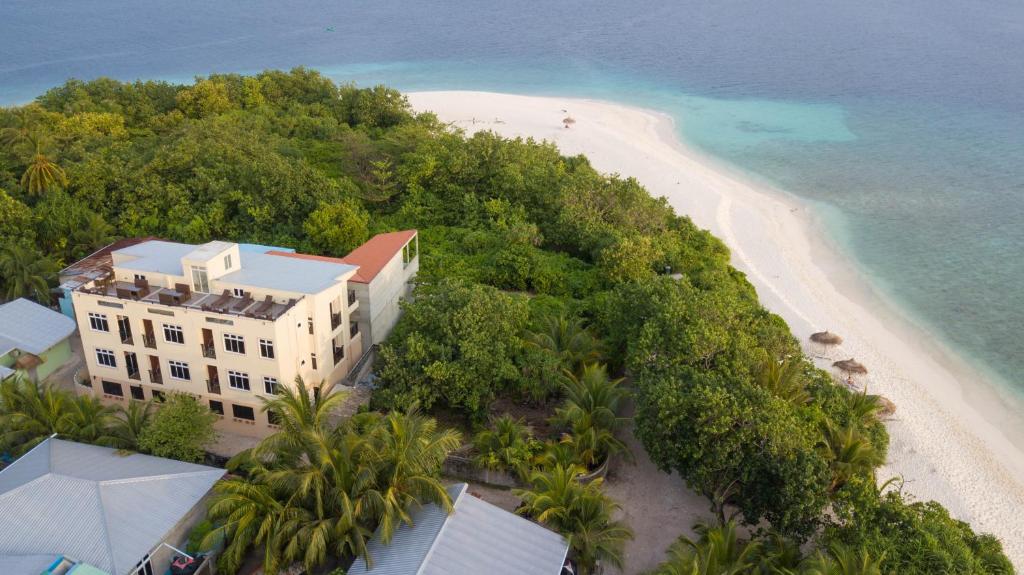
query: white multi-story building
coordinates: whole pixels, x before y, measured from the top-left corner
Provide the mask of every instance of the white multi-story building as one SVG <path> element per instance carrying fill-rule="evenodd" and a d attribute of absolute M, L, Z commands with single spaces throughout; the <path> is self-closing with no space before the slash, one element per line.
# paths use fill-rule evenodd
<path fill-rule="evenodd" d="M 262 413 L 259 396 L 271 397 L 280 386 L 292 386 L 297 376 L 313 386 L 342 380 L 372 342 L 381 340 L 397 320 L 399 299 L 406 295 L 418 265 L 416 231 L 377 236 L 345 258 L 324 258 L 278 251 L 242 250 L 238 244 L 218 241 L 197 245 L 151 240 L 110 252 L 109 272 L 78 286 L 71 294 L 89 374 L 92 393 L 112 402 L 156 398 L 172 390 L 200 396 L 221 417 L 220 428 L 259 437 L 274 429 L 273 413 Z"/>

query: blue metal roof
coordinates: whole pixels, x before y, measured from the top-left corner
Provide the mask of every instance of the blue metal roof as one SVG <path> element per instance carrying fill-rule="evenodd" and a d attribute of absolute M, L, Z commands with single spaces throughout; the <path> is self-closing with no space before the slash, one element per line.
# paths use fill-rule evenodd
<path fill-rule="evenodd" d="M 14 349 L 38 355 L 43 353 L 71 335 L 76 328 L 75 321 L 62 314 L 27 299 L 19 298 L 0 306 L 0 356 Z"/>

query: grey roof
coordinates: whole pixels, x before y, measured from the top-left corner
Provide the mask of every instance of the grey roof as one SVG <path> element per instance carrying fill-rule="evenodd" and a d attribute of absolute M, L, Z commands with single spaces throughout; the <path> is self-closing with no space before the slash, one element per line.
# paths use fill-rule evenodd
<path fill-rule="evenodd" d="M 180 520 L 189 513 L 224 473 L 221 469 L 138 454 L 120 455 L 113 449 L 50 438 L 0 472 L 0 556 L 58 553 L 118 575 L 128 574 L 143 556 L 163 541 Z"/>
<path fill-rule="evenodd" d="M 14 348 L 37 355 L 43 353 L 72 334 L 76 327 L 75 321 L 55 311 L 23 298 L 0 305 L 0 356 Z"/>
<path fill-rule="evenodd" d="M 0 381 L 11 375 L 15 373 L 13 369 L 0 365 Z"/>
<path fill-rule="evenodd" d="M 454 505 L 453 514 L 447 515 L 442 508 L 434 504 L 423 506 L 412 513 L 413 526 L 403 525 L 397 529 L 389 546 L 381 544 L 379 533 L 368 543 L 368 551 L 374 566 L 367 570 L 364 560 L 357 560 L 347 572 L 351 575 L 559 575 L 568 550 L 568 544 L 562 536 L 521 517 L 503 510 L 467 493 L 467 485 L 463 483 L 447 488 Z"/>
<path fill-rule="evenodd" d="M 314 259 L 281 257 L 252 251 L 240 251 L 240 269 L 213 280 L 237 285 L 307 294 L 315 294 L 335 284 L 339 276 L 357 270 L 358 266 Z M 221 250 L 228 243 L 214 242 L 200 246 L 161 241 L 148 241 L 115 251 L 116 267 L 139 272 L 152 272 L 178 276 L 185 276 L 180 260 L 191 255 L 200 258 L 211 249 Z M 127 261 L 122 261 L 124 255 L 135 257 Z"/>
<path fill-rule="evenodd" d="M 355 271 L 359 268 L 353 265 L 310 259 L 277 256 L 259 253 L 240 252 L 241 269 L 222 276 L 217 281 L 232 283 L 260 288 L 296 292 L 306 294 L 314 294 L 330 287 L 336 283 L 339 276 Z"/>
<path fill-rule="evenodd" d="M 0 555 L 0 573 L 7 575 L 40 575 L 62 557 L 60 555 L 50 554 L 32 554 L 28 555 Z"/>

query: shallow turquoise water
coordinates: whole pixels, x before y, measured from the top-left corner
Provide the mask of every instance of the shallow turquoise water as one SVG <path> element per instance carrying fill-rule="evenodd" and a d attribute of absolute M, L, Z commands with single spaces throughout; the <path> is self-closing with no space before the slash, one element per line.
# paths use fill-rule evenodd
<path fill-rule="evenodd" d="M 187 80 L 195 74 L 305 65 L 320 69 L 337 79 L 365 84 L 385 82 L 403 89 L 474 89 L 600 98 L 659 109 L 678 117 L 684 139 L 751 175 L 820 205 L 838 243 L 878 289 L 975 365 L 1023 394 L 1024 348 L 1018 333 L 1024 320 L 1024 128 L 1024 4 L 1015 1 L 909 0 L 904 2 L 813 0 L 767 3 L 750 0 L 606 3 L 584 0 L 549 3 L 515 0 L 485 7 L 469 0 L 378 1 L 370 4 L 346 1 L 186 0 L 173 4 L 119 0 L 6 0 L 0 3 L 0 102 L 22 102 L 71 76 Z"/>

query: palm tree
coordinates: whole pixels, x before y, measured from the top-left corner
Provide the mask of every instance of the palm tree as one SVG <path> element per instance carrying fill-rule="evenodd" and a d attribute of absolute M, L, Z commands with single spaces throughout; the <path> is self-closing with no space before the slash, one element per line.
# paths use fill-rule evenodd
<path fill-rule="evenodd" d="M 78 259 L 92 253 L 98 248 L 108 245 L 112 240 L 112 227 L 98 214 L 88 210 L 78 223 L 76 228 L 72 232 L 68 242 L 69 254 L 73 259 Z"/>
<path fill-rule="evenodd" d="M 263 564 L 268 573 L 275 573 L 281 564 L 280 549 L 273 541 L 285 504 L 286 498 L 266 483 L 234 477 L 216 483 L 213 488 L 213 497 L 208 509 L 208 515 L 218 526 L 207 534 L 200 545 L 204 548 L 213 548 L 222 537 L 226 543 L 223 553 L 226 571 L 233 573 L 240 568 L 249 550 L 262 547 L 264 552 Z"/>
<path fill-rule="evenodd" d="M 605 364 L 587 364 L 579 375 L 567 372 L 563 387 L 566 397 L 563 407 L 556 410 L 556 420 L 572 426 L 578 422 L 587 421 L 590 425 L 614 431 L 626 420 L 617 416 L 623 401 L 628 395 L 628 391 L 618 385 L 624 380 L 609 378 Z"/>
<path fill-rule="evenodd" d="M 112 429 L 116 419 L 114 416 L 115 410 L 114 406 L 105 405 L 94 396 L 76 396 L 70 402 L 67 420 L 68 429 L 67 433 L 74 440 L 86 443 L 110 445 L 113 440 Z"/>
<path fill-rule="evenodd" d="M 585 484 L 577 480 L 585 469 L 576 465 L 565 466 L 557 464 L 546 471 L 535 470 L 529 477 L 530 489 L 517 489 L 512 492 L 522 498 L 522 505 L 516 512 L 530 517 L 567 537 L 581 574 L 593 573 L 598 562 L 606 562 L 621 568 L 624 543 L 633 536 L 631 530 L 622 522 L 611 518 L 620 507 L 599 489 L 603 481 L 599 478 Z"/>
<path fill-rule="evenodd" d="M 309 441 L 329 432 L 333 427 L 331 423 L 332 414 L 345 400 L 348 394 L 341 392 L 334 392 L 335 384 L 322 382 L 317 388 L 310 389 L 301 377 L 296 377 L 294 389 L 284 386 L 278 387 L 278 394 L 271 399 L 261 398 L 263 402 L 262 411 L 274 413 L 280 430 L 262 440 L 254 450 L 256 456 L 262 459 L 271 458 L 284 458 L 290 461 L 307 454 Z"/>
<path fill-rule="evenodd" d="M 0 382 L 0 443 L 0 447 L 4 447 L 16 455 L 20 455 L 28 451 L 53 434 L 66 433 L 72 430 L 70 405 L 73 400 L 71 395 L 48 384 L 41 384 L 19 375 Z"/>
<path fill-rule="evenodd" d="M 138 450 L 139 437 L 151 419 L 153 411 L 152 401 L 130 401 L 127 408 L 120 408 L 109 432 L 109 438 L 107 445 L 127 450 Z"/>
<path fill-rule="evenodd" d="M 506 414 L 497 418 L 492 417 L 490 427 L 479 432 L 474 438 L 473 443 L 478 453 L 476 458 L 477 464 L 485 468 L 494 470 L 501 469 L 516 470 L 521 464 L 525 464 L 532 454 L 531 448 L 532 434 L 530 427 L 525 424 L 522 418 L 515 418 Z"/>
<path fill-rule="evenodd" d="M 404 413 L 391 412 L 384 418 L 371 436 L 372 449 L 368 454 L 378 480 L 365 496 L 370 509 L 380 515 L 380 530 L 382 542 L 387 544 L 401 523 L 412 524 L 408 510 L 414 505 L 436 503 L 450 513 L 452 504 L 448 495 L 438 476 L 442 464 L 449 453 L 458 448 L 461 442 L 460 433 L 451 429 L 438 430 L 436 420 L 420 414 L 416 404 Z"/>
<path fill-rule="evenodd" d="M 833 478 L 829 488 L 833 492 L 847 483 L 852 477 L 862 474 L 873 476 L 875 468 L 884 463 L 884 459 L 871 443 L 869 439 L 865 437 L 853 426 L 838 427 L 828 421 L 823 427 L 823 438 L 818 446 L 828 460 Z"/>
<path fill-rule="evenodd" d="M 805 388 L 803 380 L 803 365 L 801 360 L 788 357 L 778 362 L 765 352 L 754 381 L 760 386 L 780 398 L 798 406 L 807 404 L 812 398 Z"/>
<path fill-rule="evenodd" d="M 828 552 L 824 553 L 820 550 L 802 562 L 800 575 L 881 575 L 880 567 L 884 557 L 884 553 L 878 559 L 872 558 L 866 549 L 854 549 L 837 542 L 828 546 Z"/>
<path fill-rule="evenodd" d="M 45 153 L 41 140 L 36 139 L 33 154 L 21 178 L 20 182 L 30 196 L 39 196 L 55 186 L 66 187 L 69 181 L 63 169 Z"/>
<path fill-rule="evenodd" d="M 582 319 L 550 314 L 539 319 L 537 331 L 529 331 L 524 335 L 527 345 L 549 352 L 558 358 L 562 369 L 575 372 L 586 364 L 600 361 L 603 351 L 600 340 L 594 336 L 586 326 Z"/>
<path fill-rule="evenodd" d="M 6 287 L 5 296 L 10 299 L 21 297 L 30 297 L 40 302 L 47 302 L 49 298 L 49 281 L 56 273 L 55 266 L 52 261 L 42 255 L 32 246 L 25 244 L 12 244 L 3 247 L 0 251 L 0 275 Z"/>
<path fill-rule="evenodd" d="M 651 575 L 739 575 L 753 572 L 762 545 L 756 541 L 746 541 L 738 537 L 735 523 L 731 520 L 724 524 L 714 525 L 699 523 L 694 528 L 698 535 L 696 540 L 685 536 L 681 537 L 668 548 L 669 558 L 654 571 Z"/>
<path fill-rule="evenodd" d="M 879 413 L 883 408 L 881 397 L 877 395 L 869 395 L 866 388 L 862 392 L 856 393 L 848 393 L 846 396 L 846 401 L 852 424 L 862 428 L 877 419 Z"/>
<path fill-rule="evenodd" d="M 593 469 L 601 465 L 611 455 L 618 453 L 624 453 L 629 454 L 628 447 L 610 430 L 592 425 L 585 417 L 574 425 L 573 432 L 563 436 L 561 443 L 570 446 L 575 456 L 575 460 L 584 465 L 589 469 Z"/>

